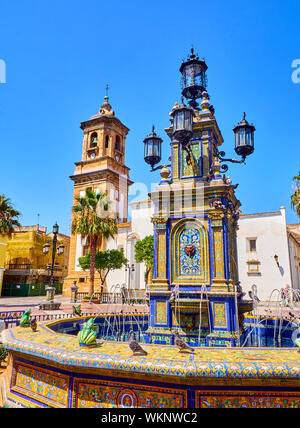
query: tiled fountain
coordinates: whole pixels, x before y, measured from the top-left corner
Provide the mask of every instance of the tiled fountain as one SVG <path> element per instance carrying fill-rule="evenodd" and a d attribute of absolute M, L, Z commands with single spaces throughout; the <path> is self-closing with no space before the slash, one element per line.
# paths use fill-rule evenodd
<path fill-rule="evenodd" d="M 190 106 L 176 104 L 171 113 L 171 126 L 165 129 L 171 141 L 171 166 L 155 166 L 161 159 L 161 140 L 154 131 L 145 139 L 145 159 L 153 169 L 161 169 L 161 182 L 151 196 L 155 209 L 153 220 L 155 241 L 154 256 L 154 279 L 148 291 L 150 314 L 137 314 L 99 315 L 94 322 L 99 337 L 94 347 L 80 347 L 76 336 L 85 320 L 80 318 L 64 321 L 40 323 L 35 333 L 28 327 L 19 327 L 3 332 L 3 341 L 9 352 L 9 366 L 3 381 L 2 393 L 7 407 L 109 407 L 194 408 L 217 407 L 300 407 L 300 355 L 296 347 L 281 348 L 269 347 L 246 347 L 251 332 L 255 332 L 256 345 L 261 345 L 263 336 L 270 337 L 277 331 L 272 320 L 265 324 L 251 315 L 253 302 L 245 300 L 238 279 L 236 240 L 240 203 L 235 195 L 236 187 L 226 175 L 225 154 L 219 150 L 223 140 L 206 88 L 206 64 L 192 53 L 180 68 L 183 78 L 183 96 L 190 100 Z M 237 154 L 241 156 L 241 161 L 233 159 L 227 161 L 243 163 L 254 150 L 254 127 L 247 122 L 245 117 L 235 129 Z M 147 352 L 145 356 L 133 355 L 128 343 L 130 329 L 136 330 L 136 338 Z M 193 348 L 195 352 L 181 352 L 174 344 L 174 331 Z M 295 326 L 291 325 L 284 330 L 291 337 Z M 202 99 L 200 107 L 196 101 L 197 97 Z"/>

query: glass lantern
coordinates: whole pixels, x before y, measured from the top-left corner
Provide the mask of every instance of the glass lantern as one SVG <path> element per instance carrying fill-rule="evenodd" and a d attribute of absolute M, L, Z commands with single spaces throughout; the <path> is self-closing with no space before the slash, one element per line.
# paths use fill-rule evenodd
<path fill-rule="evenodd" d="M 152 131 L 144 140 L 144 158 L 145 162 L 151 166 L 152 168 L 158 163 L 161 161 L 161 148 L 162 142 L 163 140 L 155 133 L 155 129 L 153 125 Z"/>
<path fill-rule="evenodd" d="M 186 59 L 188 60 L 183 62 L 180 68 L 180 72 L 182 75 L 182 94 L 185 98 L 193 100 L 189 103 L 194 108 L 198 106 L 198 104 L 195 100 L 202 97 L 203 90 L 206 90 L 207 85 L 207 81 L 206 72 L 208 68 L 204 60 L 199 60 L 199 57 L 194 54 L 194 50 L 192 47 L 191 51 L 191 55 Z"/>
<path fill-rule="evenodd" d="M 59 227 L 57 223 L 53 226 L 53 234 L 58 234 L 59 230 Z"/>
<path fill-rule="evenodd" d="M 47 243 L 43 246 L 43 251 L 44 255 L 47 255 L 49 253 L 50 249 L 50 245 L 51 244 Z"/>
<path fill-rule="evenodd" d="M 174 139 L 180 142 L 184 146 L 189 142 L 193 135 L 193 121 L 194 113 L 192 108 L 186 106 L 182 101 L 181 105 L 175 106 L 170 114 L 173 119 L 173 135 Z"/>
<path fill-rule="evenodd" d="M 62 244 L 58 246 L 57 251 L 58 256 L 62 255 L 64 252 L 64 245 Z"/>
<path fill-rule="evenodd" d="M 249 124 L 246 119 L 246 115 L 244 112 L 243 120 L 233 129 L 235 136 L 235 150 L 238 155 L 245 158 L 254 152 L 254 134 L 255 130 L 256 130 L 254 126 Z"/>

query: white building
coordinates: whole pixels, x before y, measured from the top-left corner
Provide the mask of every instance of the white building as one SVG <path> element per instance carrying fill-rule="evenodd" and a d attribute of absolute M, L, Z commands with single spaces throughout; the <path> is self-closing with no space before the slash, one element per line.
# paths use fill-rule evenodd
<path fill-rule="evenodd" d="M 237 233 L 238 261 L 239 277 L 243 290 L 249 298 L 248 292 L 256 285 L 258 298 L 264 301 L 269 299 L 273 290 L 279 290 L 287 286 L 300 289 L 300 224 L 286 226 L 285 208 L 281 206 L 280 211 L 245 215 L 241 214 L 239 221 L 239 229 Z M 116 239 L 108 242 L 107 249 L 123 249 L 125 256 L 128 260 L 130 266 L 134 265 L 134 270 L 124 269 L 110 273 L 107 279 L 108 290 L 115 285 L 129 284 L 129 289 L 145 289 L 145 265 L 135 263 L 135 253 L 134 248 L 137 241 L 153 234 L 153 227 L 151 220 L 153 213 L 153 209 L 150 199 L 131 203 L 132 213 L 132 222 L 119 225 L 119 233 Z"/>
<path fill-rule="evenodd" d="M 285 208 L 281 206 L 280 211 L 261 213 L 246 215 L 241 215 L 239 221 L 239 229 L 237 235 L 239 279 L 242 287 L 247 296 L 253 285 L 256 285 L 259 299 L 265 301 L 270 299 L 271 294 L 274 289 L 280 290 L 288 285 L 290 287 L 299 288 L 299 278 L 294 274 L 292 278 L 292 271 L 297 270 L 295 263 L 295 259 L 290 257 L 292 248 L 294 252 L 294 247 L 290 240 L 289 234 L 287 229 L 286 220 Z M 298 272 L 299 270 L 299 261 L 298 263 Z"/>
<path fill-rule="evenodd" d="M 117 284 L 121 285 L 125 283 L 128 288 L 137 290 L 141 289 L 145 289 L 145 268 L 144 264 L 135 263 L 135 245 L 138 240 L 142 240 L 147 236 L 153 235 L 153 224 L 150 222 L 154 211 L 150 200 L 146 200 L 142 201 L 134 202 L 130 203 L 132 210 L 132 218 L 131 222 L 119 225 L 119 233 L 115 240 L 110 239 L 107 243 L 107 250 L 116 249 L 123 250 L 126 257 L 131 270 L 124 268 L 120 270 L 111 272 L 106 279 L 108 291 Z M 134 270 L 130 267 L 134 264 Z"/>
<path fill-rule="evenodd" d="M 300 289 L 300 223 L 296 224 L 291 224 L 287 226 L 288 237 L 289 249 L 289 253 L 291 268 L 291 275 L 293 287 L 296 289 Z"/>

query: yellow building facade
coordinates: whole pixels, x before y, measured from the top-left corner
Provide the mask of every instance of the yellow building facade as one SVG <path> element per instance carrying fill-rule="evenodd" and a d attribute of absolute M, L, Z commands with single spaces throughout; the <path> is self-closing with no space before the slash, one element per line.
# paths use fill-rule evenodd
<path fill-rule="evenodd" d="M 109 199 L 112 203 L 112 211 L 118 215 L 119 222 L 123 223 L 127 221 L 128 204 L 128 187 L 132 183 L 129 178 L 129 169 L 125 164 L 125 153 L 126 137 L 129 130 L 116 116 L 106 96 L 98 114 L 97 114 L 87 121 L 81 123 L 81 128 L 83 131 L 83 136 L 82 157 L 80 161 L 75 163 L 75 173 L 70 177 L 74 184 L 74 195 L 73 204 L 75 204 L 77 196 L 84 197 L 87 188 L 106 193 Z M 63 294 L 68 295 L 75 280 L 80 292 L 88 292 L 89 282 L 89 272 L 82 271 L 77 260 L 89 250 L 85 240 L 79 235 L 71 235 L 70 247 L 69 266 L 68 277 L 64 280 Z M 97 285 L 101 283 L 97 272 L 95 275 L 95 291 L 97 291 Z M 100 242 L 98 250 L 105 250 L 105 242 Z"/>
<path fill-rule="evenodd" d="M 12 284 L 32 284 L 45 283 L 49 280 L 52 255 L 52 233 L 48 234 L 46 228 L 37 226 L 22 226 L 15 229 L 11 236 L 7 238 L 7 244 L 5 258 L 5 271 L 3 283 L 7 285 Z M 70 242 L 70 237 L 59 233 L 57 236 L 58 241 L 58 245 L 64 244 L 64 252 L 61 256 L 56 254 L 55 263 L 55 281 L 62 283 L 67 274 Z M 50 243 L 50 251 L 46 256 L 43 252 L 43 248 L 46 243 Z"/>

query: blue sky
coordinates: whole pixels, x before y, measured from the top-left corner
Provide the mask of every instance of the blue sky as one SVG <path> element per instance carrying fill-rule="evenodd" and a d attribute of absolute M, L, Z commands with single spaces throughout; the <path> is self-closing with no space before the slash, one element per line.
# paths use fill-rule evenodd
<path fill-rule="evenodd" d="M 164 160 L 169 157 L 169 143 L 163 129 L 169 125 L 169 112 L 176 101 L 180 101 L 180 83 L 179 66 L 193 44 L 200 57 L 205 57 L 208 65 L 208 89 L 225 142 L 223 146 L 227 156 L 234 157 L 232 129 L 246 110 L 248 120 L 256 125 L 256 149 L 245 166 L 231 165 L 229 173 L 234 183 L 239 183 L 236 196 L 241 200 L 243 213 L 251 213 L 278 210 L 283 204 L 287 209 L 287 222 L 292 223 L 299 221 L 291 210 L 289 198 L 293 177 L 299 170 L 299 127 L 300 85 L 292 82 L 292 62 L 300 56 L 300 41 L 299 26 L 300 4 L 298 0 L 251 2 L 212 0 L 208 2 L 156 1 L 123 1 L 105 2 L 98 0 L 0 0 L 0 58 L 6 62 L 6 84 L 0 84 L 0 137 L 1 145 L 0 192 L 10 197 L 21 212 L 23 224 L 36 224 L 38 212 L 41 224 L 50 228 L 57 220 L 63 233 L 69 233 L 73 190 L 73 184 L 69 177 L 74 172 L 74 163 L 81 158 L 82 132 L 78 126 L 98 111 L 104 97 L 106 83 L 110 85 L 110 101 L 117 115 L 131 130 L 127 139 L 127 164 L 131 169 L 131 180 L 148 184 L 158 181 L 158 174 L 151 173 L 143 161 L 143 139 L 150 132 L 153 122 L 164 141 Z M 143 195 L 132 195 L 136 199 Z"/>

